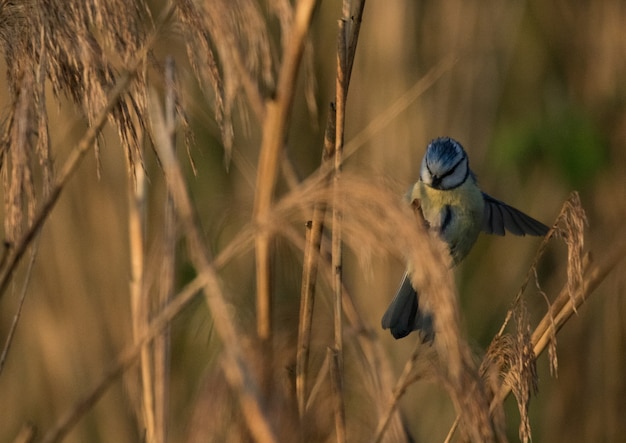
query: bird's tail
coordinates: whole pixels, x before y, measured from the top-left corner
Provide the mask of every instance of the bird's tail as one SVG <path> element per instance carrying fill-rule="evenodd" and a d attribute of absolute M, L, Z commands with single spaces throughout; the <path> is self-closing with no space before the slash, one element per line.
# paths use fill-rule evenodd
<path fill-rule="evenodd" d="M 431 342 L 434 338 L 434 333 L 431 315 L 425 314 L 419 310 L 418 295 L 412 285 L 408 274 L 405 274 L 401 285 L 382 318 L 382 325 L 383 329 L 389 329 L 394 338 L 398 339 L 406 336 L 413 331 L 421 330 L 424 342 Z"/>

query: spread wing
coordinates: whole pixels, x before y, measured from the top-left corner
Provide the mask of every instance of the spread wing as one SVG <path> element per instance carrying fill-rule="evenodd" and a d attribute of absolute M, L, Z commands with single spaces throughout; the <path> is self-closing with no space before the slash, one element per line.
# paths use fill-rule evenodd
<path fill-rule="evenodd" d="M 518 210 L 484 193 L 482 193 L 485 204 L 482 231 L 488 234 L 505 235 L 505 229 L 513 234 L 522 236 L 526 235 L 543 236 L 549 231 L 549 227 Z"/>

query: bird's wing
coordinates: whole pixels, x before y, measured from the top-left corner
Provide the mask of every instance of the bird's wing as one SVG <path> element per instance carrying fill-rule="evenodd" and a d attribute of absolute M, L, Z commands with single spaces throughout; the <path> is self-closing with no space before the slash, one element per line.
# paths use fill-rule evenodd
<path fill-rule="evenodd" d="M 526 235 L 543 236 L 549 231 L 549 227 L 518 210 L 484 193 L 482 193 L 485 204 L 482 231 L 488 234 L 505 235 L 505 229 L 513 234 L 522 236 Z"/>

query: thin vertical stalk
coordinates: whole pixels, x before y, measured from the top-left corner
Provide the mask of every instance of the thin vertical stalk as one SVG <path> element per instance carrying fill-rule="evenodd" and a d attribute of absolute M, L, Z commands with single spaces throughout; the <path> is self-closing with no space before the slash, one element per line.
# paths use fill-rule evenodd
<path fill-rule="evenodd" d="M 147 292 L 144 279 L 145 269 L 145 237 L 146 187 L 146 178 L 141 162 L 141 158 L 131 150 L 133 156 L 128 165 L 129 193 L 129 228 L 130 268 L 130 294 L 133 340 L 136 341 L 142 334 L 149 322 L 150 312 L 149 296 Z M 146 345 L 141 351 L 140 362 L 141 412 L 146 430 L 146 442 L 154 443 L 155 416 L 154 418 L 153 373 L 152 351 L 150 346 Z"/>
<path fill-rule="evenodd" d="M 17 329 L 26 297 L 29 284 L 31 280 L 32 272 L 37 254 L 38 250 L 38 241 L 35 241 L 32 248 L 29 262 L 25 274 L 24 281 L 17 308 L 12 321 L 4 346 L 0 355 L 0 373 L 1 375 Z"/>
<path fill-rule="evenodd" d="M 318 271 L 318 259 L 323 231 L 326 208 L 326 203 L 319 203 L 314 206 L 312 219 L 307 222 L 303 269 L 297 351 L 296 364 L 296 392 L 300 417 L 302 418 L 305 411 L 307 387 L 307 373 L 309 357 L 313 313 L 314 307 L 316 282 Z M 329 107 L 322 159 L 322 167 L 326 166 L 334 151 L 335 141 L 335 123 L 336 118 L 334 105 Z M 325 181 L 330 178 L 326 175 Z"/>
<path fill-rule="evenodd" d="M 313 265 L 306 265 L 316 259 L 314 252 L 321 242 L 322 234 L 322 224 L 319 220 L 324 216 L 325 207 L 316 206 L 314 210 L 313 220 L 307 222 L 306 233 L 306 243 L 304 255 L 305 264 L 303 271 L 299 320 L 298 339 L 296 362 L 296 391 L 299 413 L 302 419 L 305 410 L 307 386 L 307 369 L 310 347 L 310 343 L 312 320 L 315 298 L 315 281 L 317 277 L 317 266 Z"/>
<path fill-rule="evenodd" d="M 343 151 L 345 120 L 346 80 L 345 74 L 346 60 L 346 20 L 339 20 L 339 27 L 337 62 L 336 95 L 336 121 L 333 182 L 332 237 L 332 265 L 334 272 L 334 283 L 333 288 L 335 297 L 334 312 L 334 345 L 339 357 L 339 361 L 342 362 L 342 307 L 341 303 L 342 275 L 342 239 L 341 235 L 342 207 L 339 187 L 343 158 Z"/>
<path fill-rule="evenodd" d="M 263 225 L 270 211 L 277 178 L 280 156 L 285 141 L 293 100 L 297 76 L 304 48 L 306 38 L 318 0 L 300 0 L 297 5 L 291 30 L 290 43 L 285 50 L 284 58 L 280 70 L 275 98 L 267 103 L 260 154 L 254 206 L 254 218 L 257 223 Z M 257 334 L 262 343 L 268 343 L 271 335 L 271 269 L 270 265 L 271 243 L 271 234 L 262 228 L 256 238 L 257 314 Z"/>
<path fill-rule="evenodd" d="M 405 364 L 403 371 L 394 388 L 392 396 L 385 412 L 380 418 L 372 442 L 374 443 L 378 443 L 382 442 L 386 431 L 397 408 L 399 400 L 405 392 L 410 383 L 410 377 L 417 359 L 421 345 L 421 341 L 416 341 L 410 358 Z"/>
<path fill-rule="evenodd" d="M 339 353 L 335 349 L 327 348 L 327 360 L 329 363 L 329 372 L 331 383 L 331 387 L 333 399 L 335 421 L 336 441 L 339 443 L 346 441 L 346 431 L 345 416 L 343 396 L 343 388 L 341 364 L 339 357 Z"/>
<path fill-rule="evenodd" d="M 343 358 L 342 287 L 343 276 L 342 269 L 342 230 L 343 208 L 340 184 L 343 157 L 346 99 L 347 95 L 346 86 L 347 27 L 346 22 L 349 11 L 348 2 L 344 0 L 344 19 L 339 21 L 337 60 L 336 99 L 336 122 L 334 162 L 332 223 L 332 257 L 334 306 L 334 347 L 331 362 L 331 382 L 334 394 L 336 438 L 338 443 L 345 443 L 345 412 L 343 394 Z"/>
<path fill-rule="evenodd" d="M 334 160 L 333 191 L 332 228 L 332 265 L 334 273 L 333 289 L 334 293 L 334 345 L 336 350 L 339 354 L 339 360 L 342 360 L 342 324 L 341 320 L 342 312 L 341 304 L 342 258 L 341 221 L 342 220 L 341 203 L 341 198 L 339 186 L 342 164 L 343 142 L 343 132 L 345 113 L 345 96 L 343 86 L 343 57 L 339 56 L 337 83 L 337 121 L 335 145 Z M 341 35 L 340 40 L 341 44 L 345 43 L 343 36 L 345 21 L 340 21 Z M 343 48 L 340 46 L 339 54 L 341 54 Z"/>
<path fill-rule="evenodd" d="M 154 339 L 154 393 L 155 401 L 154 405 L 155 425 L 155 443 L 164 443 L 167 439 L 167 424 L 169 396 L 169 383 L 170 329 L 168 325 L 163 330 L 161 334 Z M 158 310 L 164 309 L 170 302 L 174 293 L 174 279 L 176 234 L 174 209 L 171 196 L 168 191 L 164 204 L 163 249 L 158 290 Z M 176 146 L 176 99 L 174 57 L 167 57 L 165 68 L 165 98 L 164 119 L 167 131 L 172 147 Z"/>

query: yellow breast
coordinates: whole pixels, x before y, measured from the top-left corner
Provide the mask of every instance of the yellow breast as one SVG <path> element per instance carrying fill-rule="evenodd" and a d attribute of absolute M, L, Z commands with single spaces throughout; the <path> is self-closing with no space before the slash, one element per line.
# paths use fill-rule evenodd
<path fill-rule="evenodd" d="M 414 187 L 411 195 L 412 200 L 419 199 L 424 217 L 434 231 L 439 233 L 443 239 L 448 245 L 455 264 L 461 261 L 470 251 L 477 238 L 482 226 L 484 207 L 484 201 L 480 190 L 471 176 L 459 187 L 449 190 L 440 190 L 432 188 L 419 181 Z"/>

